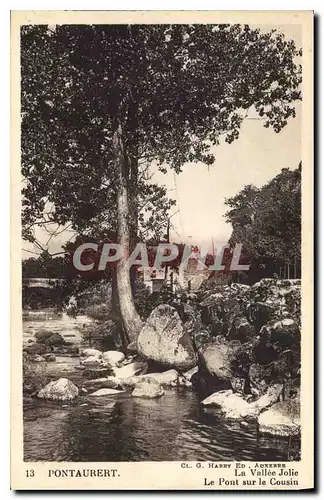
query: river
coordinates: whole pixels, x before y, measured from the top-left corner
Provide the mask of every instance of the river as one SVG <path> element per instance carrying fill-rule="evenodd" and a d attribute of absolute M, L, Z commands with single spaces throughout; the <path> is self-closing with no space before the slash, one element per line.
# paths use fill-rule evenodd
<path fill-rule="evenodd" d="M 215 409 L 203 409 L 199 403 L 199 396 L 189 389 L 171 389 L 161 398 L 150 400 L 134 398 L 128 393 L 98 398 L 80 397 L 76 403 L 63 404 L 50 402 L 31 397 L 24 397 L 24 457 L 25 461 L 176 461 L 225 461 L 286 460 L 295 446 L 284 439 L 271 439 L 259 436 L 255 423 L 242 427 L 240 423 L 227 422 Z M 24 338 L 27 343 L 38 329 L 47 329 L 57 331 L 70 340 L 74 339 L 76 343 L 81 341 L 80 326 L 89 321 L 85 316 L 72 319 L 65 315 L 47 315 L 24 319 Z M 79 362 L 78 358 L 58 357 L 56 363 L 47 363 L 53 373 L 73 380 L 80 376 L 75 368 Z"/>

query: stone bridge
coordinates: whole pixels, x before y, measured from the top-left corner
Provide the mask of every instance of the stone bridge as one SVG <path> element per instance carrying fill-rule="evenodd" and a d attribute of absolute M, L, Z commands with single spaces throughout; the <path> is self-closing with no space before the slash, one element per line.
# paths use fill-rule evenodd
<path fill-rule="evenodd" d="M 66 280 L 63 279 L 51 278 L 24 278 L 22 281 L 23 286 L 30 288 L 45 288 L 52 289 L 57 284 L 62 283 Z"/>

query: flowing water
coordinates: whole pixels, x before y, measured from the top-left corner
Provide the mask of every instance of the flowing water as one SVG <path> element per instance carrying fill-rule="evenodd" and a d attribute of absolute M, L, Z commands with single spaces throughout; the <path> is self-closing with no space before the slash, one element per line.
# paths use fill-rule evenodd
<path fill-rule="evenodd" d="M 224 420 L 217 410 L 203 409 L 199 403 L 199 396 L 189 389 L 171 389 L 161 398 L 150 400 L 134 398 L 128 393 L 98 398 L 83 396 L 75 403 L 64 404 L 45 401 L 30 397 L 24 398 L 24 457 L 26 461 L 125 461 L 192 460 L 196 461 L 263 460 L 286 460 L 294 445 L 283 439 L 267 439 L 258 435 L 256 425 L 252 424 L 243 427 L 240 423 L 230 423 Z M 56 317 L 24 320 L 24 329 L 26 341 L 38 329 L 50 328 L 63 334 L 76 336 L 67 338 L 80 338 L 79 327 L 86 322 L 85 317 L 73 319 L 64 316 Z M 72 380 L 81 376 L 75 368 L 79 358 L 70 358 L 58 357 L 56 363 L 47 363 L 53 374 L 57 372 L 57 376 L 66 376 Z"/>

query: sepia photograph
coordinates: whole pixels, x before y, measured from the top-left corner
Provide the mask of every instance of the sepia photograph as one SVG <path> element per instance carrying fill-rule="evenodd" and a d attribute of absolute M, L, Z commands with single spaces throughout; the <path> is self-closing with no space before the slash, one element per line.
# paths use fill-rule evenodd
<path fill-rule="evenodd" d="M 21 413 L 21 448 L 24 480 L 35 479 L 38 463 L 47 463 L 47 481 L 118 479 L 120 462 L 181 462 L 182 473 L 190 474 L 191 462 L 208 463 L 196 487 L 300 489 L 298 465 L 303 458 L 301 409 L 304 405 L 312 422 L 312 407 L 303 399 L 304 391 L 312 398 L 312 384 L 304 360 L 312 372 L 312 353 L 302 349 L 305 339 L 311 349 L 313 334 L 302 317 L 311 313 L 311 304 L 304 302 L 305 286 L 312 287 L 312 275 L 304 267 L 304 258 L 312 243 L 311 184 L 312 174 L 311 151 L 304 149 L 313 139 L 309 120 L 309 142 L 303 140 L 306 122 L 305 93 L 311 115 L 309 81 L 305 66 L 305 25 L 312 31 L 311 12 L 278 15 L 270 12 L 231 21 L 231 16 L 196 17 L 166 16 L 160 21 L 139 15 L 133 23 L 126 15 L 112 22 L 98 12 L 94 19 L 72 16 L 26 12 L 15 25 L 15 53 L 20 103 L 16 103 L 19 149 L 16 189 L 21 202 L 16 219 L 22 239 L 15 241 L 20 266 L 15 316 L 22 332 L 13 348 L 22 374 L 16 386 Z M 232 476 L 219 477 L 220 471 L 229 469 Z M 308 243 L 301 235 L 308 224 Z"/>

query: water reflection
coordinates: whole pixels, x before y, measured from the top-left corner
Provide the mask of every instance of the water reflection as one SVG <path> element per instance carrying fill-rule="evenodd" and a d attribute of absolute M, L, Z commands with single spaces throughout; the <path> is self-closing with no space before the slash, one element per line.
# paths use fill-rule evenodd
<path fill-rule="evenodd" d="M 223 419 L 216 410 L 202 409 L 197 395 L 189 390 L 173 390 L 168 392 L 161 398 L 154 400 L 133 398 L 127 393 L 95 399 L 84 397 L 77 403 L 62 405 L 32 398 L 24 399 L 24 453 L 26 461 L 97 461 L 192 460 L 196 461 L 247 460 L 286 460 L 294 445 L 297 450 L 299 444 L 288 445 L 288 440 L 276 440 L 258 436 L 255 423 L 243 428 L 239 422 L 230 423 Z M 83 315 L 73 319 L 65 314 L 44 313 L 40 312 L 24 318 L 24 343 L 28 343 L 40 329 L 58 332 L 68 341 L 78 343 L 82 342 L 81 327 L 91 320 Z M 56 362 L 47 364 L 48 374 L 55 379 L 64 376 L 76 383 L 80 382 L 81 373 L 77 368 L 80 359 L 61 356 L 57 356 Z"/>
<path fill-rule="evenodd" d="M 231 460 L 287 460 L 288 440 L 267 440 L 258 438 L 255 424 L 251 424 L 248 428 L 242 428 L 239 423 L 229 424 L 216 411 L 208 412 L 200 407 L 197 396 L 190 392 L 172 390 L 159 399 L 153 400 L 133 398 L 128 394 L 104 397 L 94 401 L 90 398 L 85 398 L 76 405 L 66 406 L 30 399 L 25 402 L 25 460 L 90 461 L 198 460 L 224 461 Z"/>

